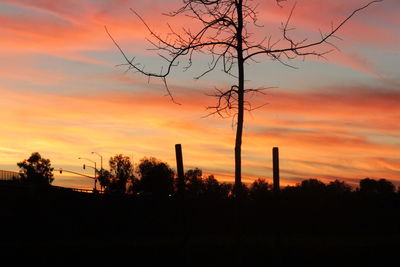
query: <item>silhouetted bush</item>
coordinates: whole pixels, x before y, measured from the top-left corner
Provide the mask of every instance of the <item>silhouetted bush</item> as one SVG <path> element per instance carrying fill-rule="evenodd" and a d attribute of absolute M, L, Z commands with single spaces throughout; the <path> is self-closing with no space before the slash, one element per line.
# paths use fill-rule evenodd
<path fill-rule="evenodd" d="M 194 168 L 196 169 L 190 169 L 186 171 L 184 176 L 185 192 L 185 196 L 191 198 L 196 198 L 200 197 L 203 193 L 204 189 L 204 182 L 202 176 L 202 172 L 203 171 L 198 168 Z"/>
<path fill-rule="evenodd" d="M 259 178 L 252 183 L 249 189 L 249 195 L 251 199 L 258 200 L 264 199 L 271 194 L 272 186 L 272 185 L 268 183 L 265 179 Z"/>
<path fill-rule="evenodd" d="M 157 159 L 153 157 L 148 158 L 143 158 L 140 162 L 137 167 L 140 178 L 140 186 L 144 193 L 149 193 L 155 197 L 166 197 L 173 194 L 173 183 L 174 171 L 170 168 L 168 164 Z"/>
<path fill-rule="evenodd" d="M 209 175 L 204 181 L 203 186 L 204 184 L 203 197 L 210 199 L 226 199 L 230 196 L 232 188 L 229 184 L 223 183 L 219 183 L 217 179 L 212 175 Z"/>
<path fill-rule="evenodd" d="M 378 181 L 379 193 L 386 194 L 390 194 L 395 192 L 395 187 L 393 183 L 385 179 L 379 179 Z"/>
<path fill-rule="evenodd" d="M 301 192 L 311 194 L 321 194 L 325 193 L 327 188 L 325 184 L 321 181 L 317 179 L 306 179 L 308 180 L 303 180 L 300 184 L 299 188 Z"/>
<path fill-rule="evenodd" d="M 220 183 L 212 174 L 205 178 L 202 175 L 202 170 L 198 168 L 190 169 L 186 171 L 184 179 L 185 183 L 185 197 L 193 199 L 197 198 L 210 199 L 226 199 L 230 197 L 232 192 L 232 185 L 227 183 Z"/>
<path fill-rule="evenodd" d="M 249 188 L 245 183 L 241 183 L 241 186 L 240 184 L 238 189 L 238 185 L 234 184 L 233 183 L 232 189 L 231 198 L 233 198 L 237 197 L 244 200 L 249 198 Z"/>
<path fill-rule="evenodd" d="M 381 179 L 377 181 L 377 180 L 369 178 L 366 178 L 359 181 L 359 190 L 361 193 L 372 194 L 378 194 L 376 193 L 383 194 L 390 194 L 395 192 L 395 187 L 393 183 L 385 179 Z"/>
<path fill-rule="evenodd" d="M 298 184 L 294 186 L 287 186 L 282 189 L 281 188 L 281 192 L 287 195 L 291 195 L 300 193 L 300 184 Z"/>
<path fill-rule="evenodd" d="M 352 188 L 350 185 L 343 181 L 336 180 L 328 183 L 328 184 L 326 187 L 328 193 L 339 194 L 349 193 L 352 192 Z"/>

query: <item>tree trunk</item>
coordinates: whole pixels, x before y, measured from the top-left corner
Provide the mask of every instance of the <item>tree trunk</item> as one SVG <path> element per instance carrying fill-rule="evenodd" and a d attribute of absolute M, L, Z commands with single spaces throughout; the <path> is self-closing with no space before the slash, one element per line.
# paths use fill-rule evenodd
<path fill-rule="evenodd" d="M 243 35 L 242 37 L 243 25 L 242 0 L 240 0 L 237 5 L 238 21 L 237 34 L 236 39 L 237 37 L 238 74 L 238 86 L 237 90 L 238 98 L 237 128 L 236 129 L 235 152 L 235 182 L 236 194 L 240 195 L 242 190 L 241 175 L 241 155 L 242 135 L 243 131 L 244 111 L 244 70 L 243 47 Z"/>

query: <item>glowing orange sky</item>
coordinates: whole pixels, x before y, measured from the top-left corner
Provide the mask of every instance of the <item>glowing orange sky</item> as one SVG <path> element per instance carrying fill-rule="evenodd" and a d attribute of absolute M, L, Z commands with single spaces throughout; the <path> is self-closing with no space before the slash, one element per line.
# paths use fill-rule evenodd
<path fill-rule="evenodd" d="M 43 0 L 0 0 L 0 92 L 1 96 L 0 169 L 17 170 L 16 163 L 36 151 L 51 159 L 54 166 L 79 170 L 82 163 L 77 157 L 87 157 L 100 162 L 99 157 L 89 154 L 93 150 L 103 155 L 105 167 L 108 158 L 118 153 L 130 155 L 135 163 L 144 156 L 154 156 L 168 162 L 174 167 L 174 143 L 183 144 L 185 168 L 198 167 L 222 180 L 232 181 L 234 133 L 231 120 L 215 117 L 201 118 L 208 113 L 204 108 L 214 104 L 214 99 L 207 96 L 215 87 L 231 86 L 231 79 L 218 72 L 198 81 L 192 79 L 204 69 L 203 59 L 188 72 L 175 71 L 169 82 L 174 96 L 182 105 L 174 105 L 165 94 L 165 90 L 161 81 L 147 79 L 116 66 L 124 61 L 104 30 L 105 25 L 128 53 L 158 70 L 160 62 L 148 48 L 146 30 L 128 9 L 133 6 L 158 32 L 167 31 L 166 20 L 160 14 L 176 8 L 180 1 L 142 0 L 63 1 Z M 268 105 L 246 116 L 243 146 L 243 179 L 248 182 L 255 178 L 271 176 L 271 150 L 274 145 L 281 148 L 281 176 L 285 183 L 291 184 L 305 178 L 318 178 L 326 181 L 338 178 L 354 183 L 362 177 L 385 178 L 400 183 L 400 67 L 400 16 L 400 1 L 386 0 L 382 3 L 371 7 L 354 17 L 338 35 L 344 40 L 334 42 L 342 50 L 329 53 L 326 60 L 311 58 L 292 62 L 298 69 L 294 70 L 265 58 L 258 58 L 261 63 L 248 66 L 247 73 L 251 86 L 277 86 L 264 96 L 252 99 L 255 103 Z M 313 0 L 298 1 L 292 21 L 299 36 L 318 37 L 318 29 L 329 30 L 331 22 L 336 23 L 354 9 L 368 2 L 363 0 L 350 1 L 340 0 L 321 1 Z M 262 2 L 259 8 L 259 22 L 266 25 L 264 30 L 278 38 L 280 22 L 285 20 L 294 2 L 289 0 L 280 8 L 271 0 Z M 54 184 L 66 186 L 91 187 L 91 181 L 57 174 Z M 169 21 L 174 25 L 188 24 L 187 18 Z M 256 33 L 255 38 L 263 38 L 262 31 Z"/>

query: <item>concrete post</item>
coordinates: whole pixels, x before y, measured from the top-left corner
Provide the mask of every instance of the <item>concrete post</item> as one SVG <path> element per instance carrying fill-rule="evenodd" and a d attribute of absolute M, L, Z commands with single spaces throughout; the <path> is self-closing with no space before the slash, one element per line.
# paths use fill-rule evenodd
<path fill-rule="evenodd" d="M 279 193 L 280 191 L 280 184 L 279 165 L 279 149 L 278 147 L 274 147 L 272 151 L 273 153 L 273 187 L 274 193 Z"/>
<path fill-rule="evenodd" d="M 177 168 L 178 186 L 178 191 L 181 193 L 185 192 L 184 191 L 184 172 L 183 163 L 182 148 L 181 144 L 177 144 L 175 145 L 176 159 Z"/>

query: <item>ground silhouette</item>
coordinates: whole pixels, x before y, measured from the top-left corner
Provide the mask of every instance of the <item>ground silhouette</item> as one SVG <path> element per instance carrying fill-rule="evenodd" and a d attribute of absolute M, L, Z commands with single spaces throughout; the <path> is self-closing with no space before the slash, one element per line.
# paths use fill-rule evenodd
<path fill-rule="evenodd" d="M 1 217 L 0 222 L 3 230 L 0 244 L 1 258 L 14 261 L 15 265 L 24 264 L 44 266 L 74 265 L 78 264 L 108 266 L 128 265 L 165 266 L 238 266 L 238 252 L 243 266 L 387 266 L 391 263 L 397 263 L 397 251 L 400 247 L 400 195 L 393 191 L 365 192 L 361 189 L 351 191 L 317 194 L 311 192 L 309 184 L 315 183 L 321 191 L 320 184 L 314 181 L 301 183 L 297 186 L 282 190 L 279 196 L 273 194 L 269 186 L 264 185 L 265 181 L 257 180 L 249 189 L 248 197 L 242 199 L 240 203 L 231 198 L 199 197 L 187 198 L 183 201 L 173 197 L 144 198 L 139 195 L 89 194 L 51 186 L 46 191 L 33 191 L 25 184 L 9 181 L 2 181 L 0 188 Z M 235 238 L 237 231 L 234 220 L 240 224 L 240 248 Z M 216 182 L 206 177 L 204 183 L 209 179 L 210 188 L 216 188 Z M 265 194 L 260 197 L 260 188 L 267 188 Z M 307 184 L 307 190 L 300 189 Z"/>

